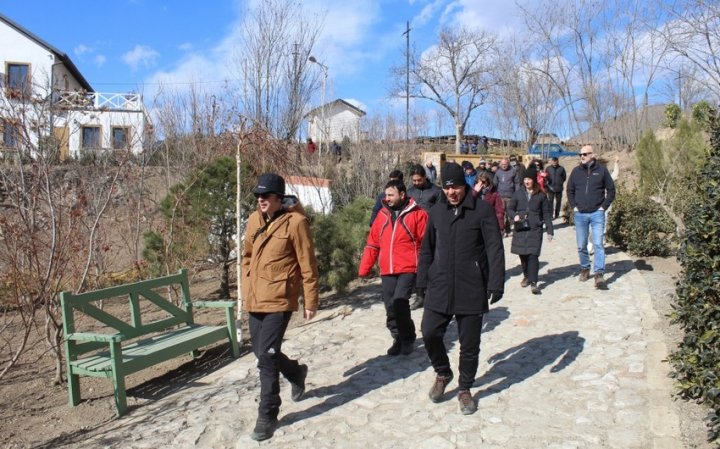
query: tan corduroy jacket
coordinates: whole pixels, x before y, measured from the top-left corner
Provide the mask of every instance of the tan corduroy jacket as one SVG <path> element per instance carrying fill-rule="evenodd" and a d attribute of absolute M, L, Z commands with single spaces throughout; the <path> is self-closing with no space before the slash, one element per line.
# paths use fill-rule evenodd
<path fill-rule="evenodd" d="M 248 220 L 242 255 L 242 290 L 244 309 L 249 312 L 274 312 L 297 311 L 299 294 L 304 293 L 305 309 L 317 311 L 319 302 L 318 289 L 318 271 L 314 245 L 310 230 L 309 222 L 301 212 L 288 211 L 276 218 L 268 228 L 258 234 L 265 222 L 259 210 L 252 213 Z"/>

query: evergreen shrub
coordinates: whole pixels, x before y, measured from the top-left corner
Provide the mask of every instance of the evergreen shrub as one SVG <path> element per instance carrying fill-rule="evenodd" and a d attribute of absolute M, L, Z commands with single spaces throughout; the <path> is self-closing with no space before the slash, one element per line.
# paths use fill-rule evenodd
<path fill-rule="evenodd" d="M 675 225 L 672 220 L 661 207 L 652 201 L 645 195 L 638 191 L 627 191 L 619 186 L 606 226 L 606 236 L 617 246 L 633 255 L 642 257 L 653 256 L 669 256 Z"/>
<path fill-rule="evenodd" d="M 368 223 L 373 204 L 371 199 L 364 197 L 359 197 L 350 204 L 330 215 L 311 214 L 313 236 L 316 248 L 321 287 L 333 289 L 340 293 L 344 292 L 351 281 L 357 277 L 358 267 L 369 229 Z"/>
<path fill-rule="evenodd" d="M 708 417 L 708 440 L 717 442 L 720 435 L 720 201 L 720 129 L 717 117 L 712 117 L 713 131 L 711 148 L 702 170 L 698 187 L 689 192 L 695 199 L 684 215 L 686 230 L 681 242 L 678 257 L 684 271 L 677 287 L 675 309 L 672 315 L 673 322 L 680 325 L 684 332 L 683 340 L 669 358 L 674 368 L 673 375 L 681 397 L 705 403 L 711 408 Z"/>

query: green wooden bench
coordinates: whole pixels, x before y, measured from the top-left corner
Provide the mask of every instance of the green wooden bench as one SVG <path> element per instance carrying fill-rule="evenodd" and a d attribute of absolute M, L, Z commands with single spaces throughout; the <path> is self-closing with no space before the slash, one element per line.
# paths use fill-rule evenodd
<path fill-rule="evenodd" d="M 227 339 L 234 359 L 239 356 L 235 322 L 235 301 L 191 301 L 187 272 L 183 269 L 177 274 L 79 294 L 64 292 L 60 293 L 65 340 L 64 345 L 68 380 L 69 402 L 73 407 L 80 403 L 79 376 L 105 377 L 112 378 L 118 417 L 127 412 L 125 376 L 182 355 L 188 353 L 194 357 L 198 348 Z M 217 326 L 194 324 L 193 307 L 225 308 L 227 325 Z M 117 317 L 94 304 L 102 300 L 107 307 L 109 300 L 127 302 L 129 306 L 129 320 Z M 90 317 L 103 328 L 101 332 L 76 332 L 76 313 L 81 313 Z M 140 307 L 147 301 L 155 311 L 162 313 L 163 317 L 153 322 L 144 322 Z M 167 298 L 169 289 L 177 289 L 182 307 L 177 306 Z"/>

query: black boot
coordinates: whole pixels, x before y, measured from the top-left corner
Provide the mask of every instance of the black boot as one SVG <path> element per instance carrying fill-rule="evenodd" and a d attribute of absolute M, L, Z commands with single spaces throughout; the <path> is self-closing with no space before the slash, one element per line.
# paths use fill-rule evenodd
<path fill-rule="evenodd" d="M 255 427 L 250 436 L 253 440 L 258 441 L 262 441 L 268 439 L 272 437 L 277 427 L 278 423 L 277 418 L 258 417 Z"/>

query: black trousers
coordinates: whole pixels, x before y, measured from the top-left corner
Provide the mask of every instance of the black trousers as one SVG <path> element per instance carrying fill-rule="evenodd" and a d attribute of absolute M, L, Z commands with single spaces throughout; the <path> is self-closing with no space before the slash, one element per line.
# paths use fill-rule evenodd
<path fill-rule="evenodd" d="M 409 299 L 412 294 L 415 287 L 416 274 L 411 273 L 405 273 L 398 275 L 389 275 L 381 277 L 382 283 L 382 294 L 386 312 L 386 326 L 390 332 L 394 340 L 411 343 L 415 341 L 416 337 L 416 331 L 414 323 L 411 317 L 411 313 L 409 303 Z"/>
<path fill-rule="evenodd" d="M 553 217 L 555 218 L 559 217 L 561 209 L 562 197 L 562 190 L 558 192 L 552 192 L 547 189 L 547 196 L 550 203 L 550 209 L 553 213 Z"/>
<path fill-rule="evenodd" d="M 460 390 L 470 389 L 475 380 L 475 376 L 477 372 L 480 348 L 482 322 L 483 318 L 482 314 L 474 315 L 454 315 L 457 322 L 460 346 L 459 367 L 460 376 L 458 380 Z M 432 366 L 437 375 L 446 376 L 452 375 L 452 371 L 447 353 L 447 349 L 444 342 L 444 337 L 448 326 L 453 316 L 436 312 L 426 308 L 423 315 L 421 327 L 424 343 L 427 352 Z"/>
<path fill-rule="evenodd" d="M 299 380 L 300 371 L 298 361 L 289 359 L 281 350 L 281 346 L 292 312 L 280 312 L 276 313 L 249 313 L 249 325 L 251 336 L 253 352 L 258 360 L 261 390 L 258 416 L 270 418 L 276 418 L 281 404 L 279 378 L 280 373 L 291 382 Z"/>
<path fill-rule="evenodd" d="M 528 279 L 532 283 L 538 283 L 539 261 L 539 256 L 535 255 L 520 255 L 523 272 L 524 277 Z"/>

